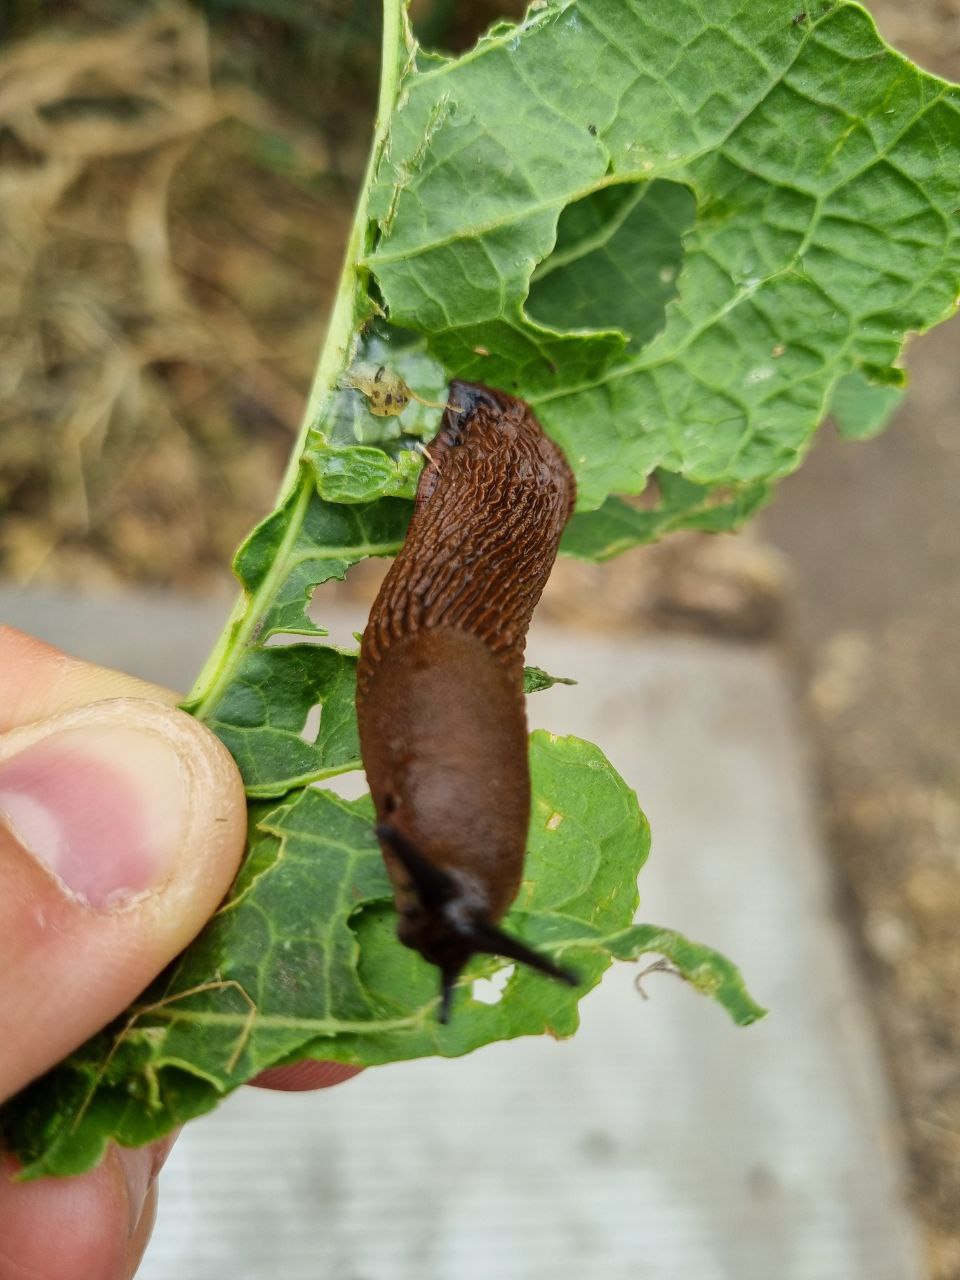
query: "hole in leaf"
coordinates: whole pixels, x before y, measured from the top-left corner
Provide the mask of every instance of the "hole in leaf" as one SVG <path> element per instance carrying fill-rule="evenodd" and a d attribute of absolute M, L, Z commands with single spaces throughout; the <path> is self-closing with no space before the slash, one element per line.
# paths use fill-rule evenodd
<path fill-rule="evenodd" d="M 618 184 L 600 189 L 565 208 L 560 215 L 554 251 L 535 269 L 526 305 L 529 318 L 558 329 L 620 329 L 636 348 L 649 342 L 664 325 L 666 304 L 675 296 L 683 255 L 683 237 L 694 223 L 696 207 L 694 196 L 687 186 L 661 180 L 645 183 Z"/>
<path fill-rule="evenodd" d="M 658 509 L 661 505 L 663 500 L 662 488 L 656 471 L 648 477 L 647 482 L 641 493 L 627 500 L 629 504 L 641 510 L 649 511 Z"/>
<path fill-rule="evenodd" d="M 513 963 L 495 971 L 489 978 L 478 978 L 471 984 L 471 996 L 477 1002 L 489 1005 L 495 1005 L 499 1003 L 506 987 L 517 968 Z"/>
<path fill-rule="evenodd" d="M 515 0 L 498 3 L 485 0 L 469 4 L 456 3 L 449 0 L 440 0 L 431 4 L 415 4 L 411 15 L 419 44 L 430 49 L 442 49 L 444 53 L 462 53 L 473 47 L 482 36 L 490 37 L 499 33 L 507 34 L 516 29 L 507 17 L 520 18 L 526 6 Z"/>
<path fill-rule="evenodd" d="M 315 744 L 319 733 L 322 711 L 322 704 L 318 702 L 311 706 L 307 714 L 304 725 L 299 735 L 304 742 L 311 745 Z"/>
<path fill-rule="evenodd" d="M 263 648 L 275 648 L 293 645 L 320 645 L 325 643 L 325 637 L 293 631 L 280 631 L 272 634 L 263 642 Z"/>
<path fill-rule="evenodd" d="M 360 770 L 353 771 L 318 781 L 312 784 L 314 789 L 330 791 L 346 800 L 355 800 L 366 794 L 368 789 L 364 772 Z"/>
<path fill-rule="evenodd" d="M 357 636 L 361 635 L 366 624 L 366 616 L 360 611 L 341 607 L 333 608 L 328 600 L 310 608 L 310 614 L 315 618 L 317 625 L 323 627 L 325 633 L 322 643 L 350 652 L 356 652 L 360 642 Z"/>
<path fill-rule="evenodd" d="M 321 582 L 314 587 L 306 615 L 326 632 L 322 642 L 354 653 L 360 645 L 357 636 L 365 627 L 370 608 L 390 563 L 388 558 L 373 557 L 349 566 L 340 582 L 326 591 L 327 582 Z"/>
<path fill-rule="evenodd" d="M 358 634 L 362 634 L 365 621 L 361 615 L 328 612 L 324 614 L 323 626 L 327 633 L 324 641 L 331 646 L 349 651 L 356 651 L 359 646 Z"/>

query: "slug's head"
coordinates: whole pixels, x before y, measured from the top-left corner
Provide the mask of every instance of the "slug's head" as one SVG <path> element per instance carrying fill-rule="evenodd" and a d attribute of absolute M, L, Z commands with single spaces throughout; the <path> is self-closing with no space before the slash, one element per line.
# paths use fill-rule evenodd
<path fill-rule="evenodd" d="M 407 872 L 413 888 L 410 902 L 401 912 L 398 935 L 403 944 L 419 952 L 441 970 L 441 1001 L 439 1021 L 448 1022 L 451 999 L 456 980 L 472 956 L 479 953 L 497 955 L 520 962 L 572 986 L 577 985 L 578 977 L 504 932 L 485 918 L 482 907 L 450 873 L 428 861 L 408 840 L 387 823 L 377 826 L 377 835 Z"/>

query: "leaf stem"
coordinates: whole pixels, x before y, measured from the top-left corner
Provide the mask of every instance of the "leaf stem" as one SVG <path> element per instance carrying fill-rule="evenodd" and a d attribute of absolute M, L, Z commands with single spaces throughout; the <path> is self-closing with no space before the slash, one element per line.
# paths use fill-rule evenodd
<path fill-rule="evenodd" d="M 281 543 L 257 591 L 251 596 L 244 592 L 239 598 L 186 703 L 192 714 L 202 719 L 208 716 L 216 707 L 260 621 L 288 570 L 288 557 L 298 538 L 313 492 L 313 481 L 306 467 L 300 475 L 300 490 Z"/>
<path fill-rule="evenodd" d="M 326 336 L 315 374 L 297 441 L 292 451 L 278 500 L 279 505 L 295 483 L 300 458 L 312 426 L 320 419 L 340 374 L 348 367 L 355 351 L 360 323 L 369 307 L 367 287 L 370 272 L 362 265 L 372 234 L 368 212 L 370 195 L 388 132 L 396 100 L 401 70 L 400 54 L 404 37 L 402 0 L 383 0 L 383 17 L 380 84 L 373 139 L 341 272 L 336 298 L 331 312 Z"/>
<path fill-rule="evenodd" d="M 301 461 L 311 429 L 321 421 L 337 382 L 353 358 L 361 324 L 369 310 L 368 271 L 362 264 L 374 232 L 369 219 L 370 195 L 389 129 L 402 71 L 401 52 L 411 48 L 404 22 L 404 0 L 383 0 L 380 87 L 373 139 L 326 334 L 300 428 L 279 490 L 277 507 L 300 486 L 283 541 L 261 585 L 253 596 L 242 593 L 184 705 L 199 718 L 207 716 L 219 701 L 286 572 L 287 559 L 298 538 L 313 492 L 313 480 Z"/>

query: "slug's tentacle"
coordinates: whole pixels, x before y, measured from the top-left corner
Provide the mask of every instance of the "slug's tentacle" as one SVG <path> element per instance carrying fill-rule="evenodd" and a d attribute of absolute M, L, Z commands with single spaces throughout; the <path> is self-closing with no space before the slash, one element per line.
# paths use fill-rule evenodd
<path fill-rule="evenodd" d="M 444 920 L 445 934 L 443 953 L 439 961 L 441 972 L 441 1000 L 439 1020 L 444 1023 L 448 1020 L 452 991 L 467 960 L 475 953 L 491 954 L 520 962 L 572 986 L 577 985 L 578 977 L 478 915 L 475 919 L 463 906 L 463 896 L 453 876 L 430 863 L 402 836 L 388 824 L 382 823 L 376 827 L 377 836 L 396 855 L 413 882 L 422 907 Z"/>
<path fill-rule="evenodd" d="M 474 926 L 473 935 L 476 951 L 521 962 L 570 986 L 577 986 L 579 977 L 571 970 L 558 965 L 548 958 L 497 927 L 488 923 L 480 922 Z"/>
<path fill-rule="evenodd" d="M 395 892 L 399 938 L 441 969 L 441 1017 L 445 1019 L 454 983 L 470 957 L 478 952 L 504 955 L 572 984 L 576 978 L 496 927 L 518 892 L 522 875 L 530 807 L 526 716 L 522 682 L 524 644 L 530 619 L 550 571 L 575 497 L 574 479 L 560 450 L 544 433 L 525 402 L 487 387 L 455 382 L 439 433 L 431 443 L 407 537 L 377 596 L 362 641 L 356 684 L 361 750 L 379 822 L 377 833 Z"/>

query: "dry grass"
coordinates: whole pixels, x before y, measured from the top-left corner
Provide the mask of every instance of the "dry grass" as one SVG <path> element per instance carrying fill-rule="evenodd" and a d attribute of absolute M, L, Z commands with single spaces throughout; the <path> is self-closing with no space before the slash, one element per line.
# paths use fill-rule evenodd
<path fill-rule="evenodd" d="M 22 43 L 0 57 L 0 510 L 0 570 L 20 582 L 119 579 L 197 585 L 224 568 L 238 539 L 269 502 L 301 411 L 342 240 L 348 197 L 327 198 L 308 182 L 328 165 L 323 140 L 280 116 L 252 92 L 213 83 L 207 26 L 189 9 L 172 5 L 125 28 L 67 39 L 53 35 Z M 269 148 L 281 149 L 286 178 L 257 160 Z"/>

